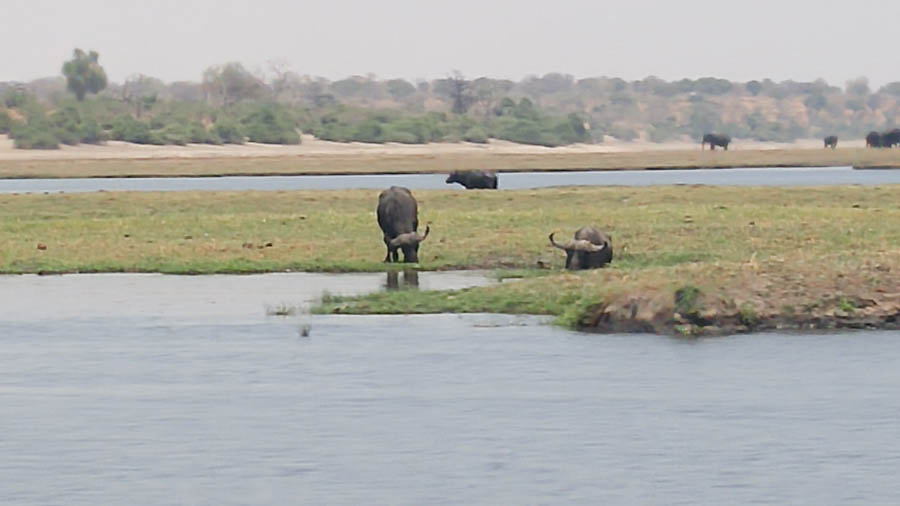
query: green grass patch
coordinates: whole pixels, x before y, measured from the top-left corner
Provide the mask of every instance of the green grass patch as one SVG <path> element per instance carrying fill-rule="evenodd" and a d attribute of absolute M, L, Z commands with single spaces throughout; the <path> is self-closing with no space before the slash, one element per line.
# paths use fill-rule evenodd
<path fill-rule="evenodd" d="M 582 225 L 593 224 L 610 232 L 616 257 L 609 270 L 623 278 L 647 270 L 774 260 L 787 263 L 853 262 L 881 252 L 895 252 L 900 242 L 900 227 L 885 226 L 900 221 L 900 186 L 878 187 L 792 188 L 658 187 L 650 188 L 564 188 L 495 192 L 417 191 L 420 224 L 430 223 L 432 235 L 421 245 L 419 269 L 430 270 L 479 268 L 507 270 L 500 277 L 533 278 L 560 271 L 565 256 L 547 242 L 548 233 L 555 230 L 564 238 Z M 383 270 L 384 244 L 374 216 L 378 190 L 345 191 L 104 193 L 35 195 L 0 195 L 0 272 L 94 272 L 241 273 L 279 271 L 361 272 Z"/>
<path fill-rule="evenodd" d="M 420 224 L 430 223 L 431 233 L 420 249 L 420 270 L 483 268 L 497 270 L 498 285 L 447 292 L 422 292 L 412 289 L 348 298 L 325 294 L 317 312 L 372 313 L 496 312 L 553 315 L 560 324 L 575 327 L 596 325 L 605 313 L 644 315 L 655 323 L 659 312 L 680 313 L 689 325 L 706 325 L 707 314 L 719 314 L 751 329 L 786 307 L 797 308 L 798 319 L 837 308 L 851 314 L 861 302 L 895 292 L 900 283 L 900 228 L 889 224 L 900 222 L 900 186 L 877 187 L 778 188 L 678 187 L 620 188 L 585 187 L 495 192 L 417 191 Z M 0 273 L 94 272 L 247 273 L 279 271 L 374 272 L 411 266 L 382 264 L 385 248 L 375 218 L 378 190 L 341 191 L 108 193 L 0 196 Z M 587 223 L 610 232 L 616 257 L 608 268 L 576 272 L 563 271 L 564 255 L 548 243 L 547 234 L 555 229 L 563 238 Z"/>

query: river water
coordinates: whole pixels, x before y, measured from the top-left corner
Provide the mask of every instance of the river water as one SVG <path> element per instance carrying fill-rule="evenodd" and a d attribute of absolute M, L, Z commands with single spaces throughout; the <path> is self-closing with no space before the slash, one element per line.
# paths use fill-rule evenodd
<path fill-rule="evenodd" d="M 900 170 L 855 170 L 850 167 L 824 167 L 820 168 L 749 168 L 727 169 L 658 170 L 543 172 L 502 173 L 498 176 L 500 189 L 523 189 L 573 185 L 606 185 L 639 186 L 690 184 L 753 186 L 811 186 L 856 184 L 867 185 L 900 184 Z M 463 189 L 458 184 L 446 185 L 446 174 L 414 174 L 408 175 L 276 176 L 137 178 L 41 179 L 0 179 L 0 193 L 83 192 L 104 191 L 186 191 L 191 190 L 212 191 L 328 189 L 380 189 L 395 185 L 416 189 Z"/>
<path fill-rule="evenodd" d="M 0 276 L 0 483 L 0 505 L 190 504 L 503 504 L 899 504 L 900 354 L 896 332 L 808 335 L 767 334 L 696 340 L 647 335 L 595 335 L 564 331 L 539 318 L 482 315 L 390 316 L 267 316 L 266 306 L 307 303 L 322 292 L 357 293 L 395 285 L 384 275 L 283 275 L 174 277 L 157 275 Z M 419 288 L 451 288 L 492 282 L 476 273 L 420 273 Z M 312 330 L 307 338 L 297 331 L 305 324 Z"/>

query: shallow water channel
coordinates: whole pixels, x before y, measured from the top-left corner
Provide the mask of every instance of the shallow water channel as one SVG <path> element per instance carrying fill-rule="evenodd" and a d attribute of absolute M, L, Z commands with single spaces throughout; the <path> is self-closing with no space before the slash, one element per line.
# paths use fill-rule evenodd
<path fill-rule="evenodd" d="M 0 479 L 0 504 L 225 504 L 898 504 L 900 499 L 896 470 L 900 464 L 900 347 L 897 332 L 810 335 L 752 335 L 690 341 L 651 335 L 594 335 L 561 330 L 539 318 L 483 315 L 389 316 L 268 316 L 267 306 L 307 304 L 325 289 L 337 295 L 384 289 L 395 282 L 384 273 L 355 275 L 282 274 L 245 276 L 82 275 L 0 277 Z M 419 273 L 419 289 L 453 288 L 493 282 L 481 273 Z M 397 285 L 414 289 L 414 276 L 397 275 Z M 310 337 L 299 337 L 302 324 L 311 326 Z"/>
<path fill-rule="evenodd" d="M 524 189 L 574 185 L 600 185 L 643 186 L 689 184 L 752 186 L 811 186 L 855 184 L 866 185 L 900 184 L 900 170 L 855 170 L 850 167 L 797 168 L 751 168 L 721 169 L 542 172 L 503 173 L 498 176 L 500 189 Z M 379 189 L 395 185 L 416 189 L 463 189 L 458 184 L 446 185 L 446 174 L 411 174 L 405 175 L 266 176 L 135 178 L 12 179 L 0 179 L 0 193 L 82 192 L 103 191 L 236 191 L 249 190 L 272 191 L 276 190 Z"/>

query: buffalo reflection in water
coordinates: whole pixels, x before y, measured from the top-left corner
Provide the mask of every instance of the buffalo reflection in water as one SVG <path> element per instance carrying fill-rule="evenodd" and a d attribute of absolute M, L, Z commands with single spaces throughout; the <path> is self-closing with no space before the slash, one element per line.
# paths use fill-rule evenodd
<path fill-rule="evenodd" d="M 385 286 L 387 290 L 414 289 L 418 289 L 419 284 L 418 271 L 413 269 L 404 269 L 401 277 L 401 271 L 393 270 L 386 271 L 386 282 Z"/>

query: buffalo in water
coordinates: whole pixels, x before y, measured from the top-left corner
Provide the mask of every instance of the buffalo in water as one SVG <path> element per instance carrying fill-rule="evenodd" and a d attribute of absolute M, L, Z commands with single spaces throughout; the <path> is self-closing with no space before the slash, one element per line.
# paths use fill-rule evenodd
<path fill-rule="evenodd" d="M 711 133 L 709 133 L 703 136 L 701 144 L 701 150 L 704 149 L 705 145 L 709 144 L 711 150 L 715 150 L 715 146 L 721 146 L 724 150 L 728 151 L 728 146 L 731 141 L 730 136 L 726 135 Z"/>
<path fill-rule="evenodd" d="M 549 235 L 550 244 L 565 251 L 566 255 L 565 268 L 570 270 L 589 269 L 602 267 L 611 262 L 613 258 L 613 251 L 611 239 L 609 235 L 592 226 L 586 226 L 578 229 L 574 235 L 574 239 L 563 244 L 557 243 L 554 239 L 555 232 Z"/>
<path fill-rule="evenodd" d="M 475 171 L 455 171 L 451 172 L 446 180 L 446 184 L 459 183 L 467 189 L 498 189 L 498 180 L 497 175 L 491 171 L 473 170 Z"/>
<path fill-rule="evenodd" d="M 887 132 L 881 133 L 881 147 L 891 148 L 895 145 L 900 144 L 900 129 L 895 128 Z"/>
<path fill-rule="evenodd" d="M 832 135 L 824 138 L 824 147 L 826 148 L 830 147 L 833 149 L 835 149 L 837 145 L 838 140 L 837 136 Z"/>
<path fill-rule="evenodd" d="M 866 147 L 872 147 L 874 148 L 881 147 L 881 134 L 876 131 L 872 131 L 867 134 L 866 139 Z"/>
<path fill-rule="evenodd" d="M 417 202 L 409 190 L 403 187 L 393 186 L 380 194 L 377 209 L 377 221 L 384 234 L 384 242 L 388 250 L 384 262 L 399 262 L 399 250 L 403 250 L 404 262 L 411 263 L 418 263 L 418 254 L 419 244 L 424 241 L 431 228 L 427 226 L 424 234 L 418 233 Z"/>

